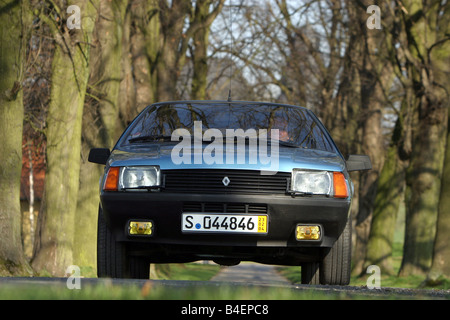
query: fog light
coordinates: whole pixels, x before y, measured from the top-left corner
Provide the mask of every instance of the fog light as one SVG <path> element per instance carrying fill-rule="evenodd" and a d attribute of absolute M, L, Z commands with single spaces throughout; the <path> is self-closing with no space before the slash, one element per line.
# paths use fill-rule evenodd
<path fill-rule="evenodd" d="M 129 222 L 128 231 L 129 235 L 152 235 L 153 229 L 153 223 L 150 221 L 131 221 Z"/>
<path fill-rule="evenodd" d="M 320 240 L 321 236 L 321 233 L 320 226 L 312 225 L 298 225 L 296 229 L 296 239 L 299 240 Z"/>

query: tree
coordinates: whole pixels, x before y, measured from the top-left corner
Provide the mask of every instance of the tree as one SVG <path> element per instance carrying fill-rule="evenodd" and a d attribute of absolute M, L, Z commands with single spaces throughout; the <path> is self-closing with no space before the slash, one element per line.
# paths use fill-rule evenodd
<path fill-rule="evenodd" d="M 447 132 L 444 167 L 442 176 L 439 202 L 437 226 L 436 237 L 433 250 L 433 260 L 431 270 L 429 277 L 433 280 L 438 278 L 439 276 L 450 277 L 450 255 L 448 243 L 450 242 L 450 173 L 450 113 L 449 118 Z M 435 54 L 439 59 L 434 60 L 433 68 L 437 75 L 437 82 L 446 88 L 446 93 L 442 92 L 443 96 L 443 107 L 448 109 L 450 104 L 450 46 L 450 5 L 447 3 L 445 7 L 441 9 L 442 15 L 440 16 L 441 22 L 438 27 L 442 29 L 442 32 L 446 35 L 439 40 L 431 50 L 435 50 Z"/>
<path fill-rule="evenodd" d="M 200 0 L 202 1 L 197 1 L 194 14 L 190 23 L 192 25 L 199 25 L 193 35 L 193 44 L 189 47 L 193 66 L 193 70 L 191 94 L 191 99 L 196 100 L 201 100 L 206 98 L 207 79 L 208 69 L 208 61 L 207 50 L 209 45 L 210 27 L 212 23 L 222 9 L 224 4 L 225 0 L 221 0 L 217 1 L 217 7 L 210 13 L 210 8 L 213 3 L 211 0 Z"/>
<path fill-rule="evenodd" d="M 186 54 L 190 41 L 196 33 L 198 37 L 209 27 L 223 7 L 224 0 L 195 1 L 195 8 L 193 2 L 181 0 L 175 0 L 170 3 L 166 0 L 159 0 L 158 3 L 160 41 L 160 45 L 157 49 L 156 59 L 151 64 L 156 76 L 156 99 L 160 101 L 168 101 L 176 99 L 178 96 L 176 89 L 176 85 L 186 60 Z M 190 20 L 188 26 L 184 23 L 189 16 Z"/>
<path fill-rule="evenodd" d="M 95 1 L 83 1 L 67 3 L 62 1 L 48 1 L 41 9 L 40 17 L 50 28 L 56 45 L 53 58 L 52 69 L 51 89 L 46 131 L 47 145 L 47 170 L 45 182 L 45 193 L 39 217 L 36 239 L 35 254 L 31 264 L 36 271 L 45 271 L 53 275 L 64 275 L 67 267 L 73 264 L 73 241 L 75 225 L 75 216 L 79 184 L 81 140 L 81 124 L 84 102 L 89 71 L 91 40 L 96 14 Z M 81 17 L 80 25 L 81 29 L 69 29 L 66 23 L 67 9 L 65 4 L 70 5 L 74 4 L 78 6 Z"/>
<path fill-rule="evenodd" d="M 380 172 L 382 171 L 385 154 L 385 141 L 383 133 L 382 119 L 386 109 L 388 93 L 392 85 L 393 73 L 391 65 L 386 60 L 385 34 L 377 29 L 369 29 L 366 22 L 368 17 L 366 10 L 372 2 L 362 1 L 361 6 L 356 8 L 355 27 L 359 25 L 358 33 L 361 44 L 358 59 L 353 62 L 358 69 L 360 85 L 360 106 L 358 118 L 358 123 L 361 129 L 360 133 L 354 131 L 353 136 L 361 138 L 357 143 L 362 146 L 360 152 L 370 156 L 372 164 L 372 170 L 361 174 L 359 180 L 359 199 L 358 212 L 356 218 L 356 234 L 357 240 L 354 258 L 353 273 L 358 274 L 365 273 L 363 266 L 366 257 L 367 245 L 371 228 L 371 223 L 373 216 L 374 204 Z"/>
<path fill-rule="evenodd" d="M 133 79 L 132 88 L 127 91 L 134 91 L 135 95 L 135 104 L 138 110 L 141 110 L 149 104 L 157 100 L 157 94 L 156 73 L 153 69 L 158 56 L 158 50 L 160 43 L 159 32 L 159 24 L 158 5 L 157 0 L 132 0 L 130 11 L 129 51 L 124 55 L 122 59 L 126 59 L 129 52 L 131 56 L 129 63 L 131 67 L 130 74 Z M 128 63 L 123 63 L 124 67 L 127 68 Z M 133 117 L 128 116 L 128 120 L 131 121 Z M 121 113 L 122 117 L 126 116 L 126 113 Z"/>
<path fill-rule="evenodd" d="M 448 15 L 447 17 L 449 3 L 440 1 L 426 2 L 415 0 L 396 2 L 396 9 L 399 14 L 398 35 L 399 51 L 406 57 L 405 72 L 407 78 L 404 82 L 412 117 L 411 136 L 411 149 L 410 164 L 406 172 L 406 223 L 404 252 L 400 274 L 404 276 L 412 274 L 422 275 L 427 273 L 431 266 L 433 249 L 436 232 L 436 226 L 447 129 L 448 95 L 448 73 L 441 75 L 448 68 L 449 54 L 444 45 L 448 40 Z"/>
<path fill-rule="evenodd" d="M 88 96 L 83 112 L 82 123 L 82 137 L 80 179 L 75 224 L 74 250 L 73 248 L 74 263 L 80 266 L 89 266 L 95 269 L 96 263 L 96 252 L 97 218 L 99 202 L 98 193 L 98 182 L 103 170 L 102 166 L 91 164 L 87 160 L 90 149 L 96 147 L 112 148 L 120 133 L 117 129 L 119 125 L 119 95 L 122 72 L 122 39 L 126 12 L 128 5 L 127 1 L 115 1 L 99 0 L 98 16 L 92 38 L 91 56 L 89 65 L 90 74 L 87 92 Z"/>
<path fill-rule="evenodd" d="M 447 142 L 445 159 L 439 205 L 439 210 L 437 224 L 437 231 L 433 251 L 433 260 L 430 274 L 427 277 L 432 281 L 436 281 L 442 276 L 450 279 L 450 260 L 449 262 L 450 254 L 448 244 L 450 240 L 450 212 L 448 208 L 450 207 L 450 125 L 447 136 Z M 450 124 L 450 116 L 449 118 L 449 126 Z"/>
<path fill-rule="evenodd" d="M 195 71 L 192 92 L 193 97 L 201 97 L 205 88 L 206 52 L 208 45 L 209 28 L 223 7 L 225 0 L 202 0 L 193 2 L 181 0 L 170 1 L 164 0 L 153 0 L 149 1 L 133 0 L 131 4 L 131 32 L 130 45 L 133 58 L 133 72 L 136 88 L 136 104 L 142 108 L 152 102 L 174 100 L 181 98 L 177 88 L 182 71 L 185 64 L 188 50 L 189 48 Z"/>
<path fill-rule="evenodd" d="M 397 215 L 399 208 L 404 196 L 405 174 L 405 166 L 400 156 L 401 140 L 403 132 L 403 124 L 402 117 L 398 117 L 396 125 L 386 155 L 383 167 L 380 174 L 374 202 L 374 209 L 366 252 L 364 269 L 371 265 L 376 265 L 380 267 L 382 274 L 391 275 L 395 274 L 392 257 L 394 242 L 394 237 Z"/>
<path fill-rule="evenodd" d="M 22 132 L 24 116 L 24 109 L 22 83 L 24 79 L 25 57 L 31 22 L 31 12 L 28 1 L 20 1 L 0 0 L 0 7 L 0 129 L 1 139 L 0 150 L 0 231 L 2 238 L 0 245 L 0 276 L 18 275 L 29 275 L 31 271 L 25 258 L 21 240 L 20 182 L 22 162 Z"/>

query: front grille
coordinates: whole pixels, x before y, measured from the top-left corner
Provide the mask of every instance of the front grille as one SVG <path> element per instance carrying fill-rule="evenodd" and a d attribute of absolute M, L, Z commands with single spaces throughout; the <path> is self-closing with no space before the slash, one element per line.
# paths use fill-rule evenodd
<path fill-rule="evenodd" d="M 220 213 L 253 214 L 267 214 L 267 204 L 254 204 L 232 203 L 209 203 L 191 202 L 187 202 L 183 204 L 182 211 L 186 213 L 197 213 L 201 212 L 212 213 Z"/>
<path fill-rule="evenodd" d="M 259 170 L 217 170 L 211 169 L 203 170 L 194 169 L 190 170 L 163 170 L 164 182 L 165 186 L 161 192 L 186 193 L 231 194 L 286 194 L 287 182 L 291 177 L 290 173 L 279 172 L 273 175 L 261 175 Z M 226 176 L 229 180 L 229 184 L 225 187 L 223 181 Z"/>

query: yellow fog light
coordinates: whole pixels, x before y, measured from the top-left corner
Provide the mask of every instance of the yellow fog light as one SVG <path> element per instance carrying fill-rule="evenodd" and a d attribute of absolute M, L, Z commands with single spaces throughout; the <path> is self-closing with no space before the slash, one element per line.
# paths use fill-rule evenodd
<path fill-rule="evenodd" d="M 129 235 L 152 235 L 153 229 L 153 223 L 150 221 L 131 221 L 129 222 L 128 231 Z"/>
<path fill-rule="evenodd" d="M 321 236 L 321 233 L 320 226 L 312 225 L 297 225 L 296 232 L 296 239 L 299 240 L 320 240 Z"/>

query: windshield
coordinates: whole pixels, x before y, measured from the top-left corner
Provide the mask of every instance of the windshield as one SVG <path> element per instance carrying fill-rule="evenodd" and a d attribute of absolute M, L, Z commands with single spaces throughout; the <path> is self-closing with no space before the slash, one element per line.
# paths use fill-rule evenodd
<path fill-rule="evenodd" d="M 279 129 L 278 139 L 290 146 L 334 152 L 336 151 L 328 136 L 311 113 L 306 109 L 293 106 L 270 104 L 262 104 L 252 103 L 248 104 L 234 103 L 173 103 L 154 105 L 150 106 L 142 113 L 122 139 L 121 145 L 127 145 L 140 142 L 158 142 L 170 141 L 171 134 L 177 129 L 186 129 L 193 135 L 195 123 L 201 122 L 203 132 L 209 129 L 219 129 L 224 135 L 227 129 L 241 129 L 245 131 L 249 129 L 261 130 L 267 129 L 267 136 L 271 137 L 271 129 Z"/>

